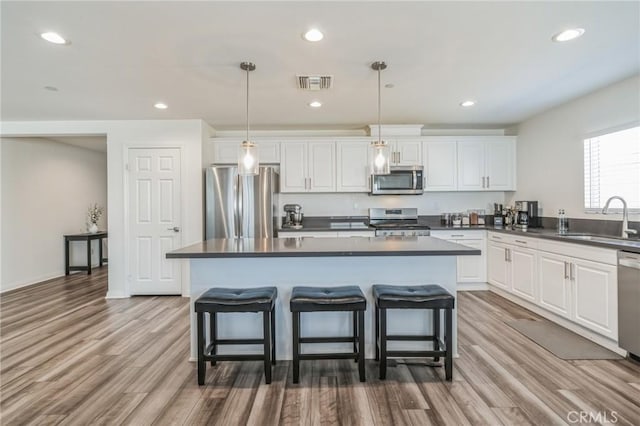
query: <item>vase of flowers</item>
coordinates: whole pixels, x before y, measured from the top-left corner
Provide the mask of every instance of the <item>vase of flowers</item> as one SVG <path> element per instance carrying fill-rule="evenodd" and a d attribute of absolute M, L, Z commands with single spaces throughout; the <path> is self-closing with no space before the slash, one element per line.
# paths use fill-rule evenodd
<path fill-rule="evenodd" d="M 103 208 L 95 203 L 89 207 L 87 214 L 87 218 L 88 220 L 87 225 L 87 229 L 89 233 L 98 233 L 98 226 L 97 224 L 103 212 Z"/>

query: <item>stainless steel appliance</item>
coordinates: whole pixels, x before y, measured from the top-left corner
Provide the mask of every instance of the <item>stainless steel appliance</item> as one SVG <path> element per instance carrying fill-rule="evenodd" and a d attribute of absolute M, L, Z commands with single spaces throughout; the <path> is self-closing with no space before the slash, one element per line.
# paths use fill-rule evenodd
<path fill-rule="evenodd" d="M 515 204 L 516 215 L 515 220 L 515 227 L 525 230 L 528 228 L 535 228 L 540 227 L 540 219 L 538 215 L 538 201 L 516 201 Z"/>
<path fill-rule="evenodd" d="M 283 208 L 285 213 L 283 228 L 300 229 L 303 227 L 302 222 L 303 218 L 302 207 L 297 204 L 286 204 Z"/>
<path fill-rule="evenodd" d="M 629 356 L 640 362 L 640 333 L 637 328 L 640 323 L 640 254 L 622 251 L 618 251 L 618 258 L 618 345 L 629 352 Z"/>
<path fill-rule="evenodd" d="M 258 175 L 250 176 L 239 176 L 237 166 L 213 166 L 205 169 L 205 239 L 218 238 L 272 238 L 277 227 L 277 197 L 279 190 L 279 177 L 277 168 L 272 166 L 260 166 Z"/>
<path fill-rule="evenodd" d="M 376 236 L 430 236 L 430 227 L 420 221 L 418 217 L 417 208 L 402 208 L 396 209 L 374 208 L 369 208 L 369 220 L 370 226 L 374 228 Z"/>
<path fill-rule="evenodd" d="M 371 175 L 371 195 L 418 195 L 423 194 L 424 182 L 424 172 L 422 166 L 398 166 L 391 167 L 390 174 L 384 175 Z"/>

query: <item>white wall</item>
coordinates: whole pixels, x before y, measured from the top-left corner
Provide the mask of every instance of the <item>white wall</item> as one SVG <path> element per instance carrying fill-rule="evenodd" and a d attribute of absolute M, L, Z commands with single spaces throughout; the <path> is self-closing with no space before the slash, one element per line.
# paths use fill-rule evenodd
<path fill-rule="evenodd" d="M 555 216 L 559 208 L 563 208 L 570 217 L 594 219 L 615 219 L 617 216 L 584 213 L 583 156 L 583 139 L 589 134 L 640 120 L 640 75 L 636 75 L 528 119 L 518 126 L 517 163 L 517 175 L 518 189 L 509 200 L 539 200 L 543 216 Z M 640 220 L 640 214 L 630 215 L 632 220 Z"/>
<path fill-rule="evenodd" d="M 128 266 L 126 253 L 125 168 L 128 147 L 177 147 L 181 149 L 182 166 L 183 200 L 181 245 L 188 245 L 202 240 L 202 140 L 209 137 L 209 127 L 200 120 L 141 120 L 136 121 L 6 122 L 1 123 L 3 136 L 78 135 L 106 135 L 107 139 L 108 206 L 109 214 L 108 222 L 109 242 L 109 287 L 107 298 L 129 297 Z M 188 294 L 188 277 L 187 268 L 183 268 L 183 294 Z"/>
<path fill-rule="evenodd" d="M 367 216 L 369 208 L 380 207 L 417 207 L 419 215 L 438 215 L 444 212 L 465 212 L 469 209 L 485 209 L 487 214 L 493 214 L 493 203 L 504 203 L 505 192 L 429 192 L 416 196 L 371 196 L 361 193 L 317 194 L 293 194 L 287 193 L 279 195 L 279 207 L 280 217 L 283 213 L 283 205 L 293 203 L 302 205 L 304 216 Z"/>
<path fill-rule="evenodd" d="M 63 235 L 86 232 L 87 208 L 94 203 L 107 208 L 107 155 L 103 153 L 55 142 L 42 138 L 3 138 L 0 143 L 2 163 L 1 169 L 2 203 L 2 270 L 0 292 L 59 276 L 64 275 L 64 254 Z M 86 243 L 72 243 L 71 264 L 86 265 Z M 102 229 L 106 228 L 106 212 L 99 224 Z M 97 263 L 97 240 L 94 244 L 94 264 Z"/>

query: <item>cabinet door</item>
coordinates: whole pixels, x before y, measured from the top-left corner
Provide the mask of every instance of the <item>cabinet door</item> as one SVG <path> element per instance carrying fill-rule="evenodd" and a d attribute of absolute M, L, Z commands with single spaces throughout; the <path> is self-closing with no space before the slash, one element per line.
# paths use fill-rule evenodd
<path fill-rule="evenodd" d="M 308 162 L 309 192 L 336 192 L 336 179 L 335 166 L 336 162 L 335 155 L 335 142 L 312 142 L 308 143 Z"/>
<path fill-rule="evenodd" d="M 458 190 L 485 190 L 482 182 L 486 179 L 484 165 L 485 161 L 484 154 L 484 143 L 481 141 L 459 141 L 457 144 L 457 162 L 458 184 Z"/>
<path fill-rule="evenodd" d="M 506 290 L 510 290 L 509 276 L 508 272 L 507 251 L 507 247 L 501 244 L 496 244 L 490 242 L 487 247 L 487 263 L 488 267 L 487 274 L 489 283 Z"/>
<path fill-rule="evenodd" d="M 396 159 L 396 165 L 422 165 L 422 140 L 402 140 L 400 141 L 396 141 L 395 145 Z"/>
<path fill-rule="evenodd" d="M 241 142 L 239 141 L 213 141 L 213 164 L 237 164 L 238 160 L 239 150 Z"/>
<path fill-rule="evenodd" d="M 280 143 L 272 141 L 256 141 L 259 153 L 259 160 L 261 164 L 276 164 L 280 163 Z"/>
<path fill-rule="evenodd" d="M 453 239 L 448 241 L 456 243 L 480 250 L 483 252 L 480 256 L 457 256 L 457 282 L 470 282 L 475 283 L 482 282 L 486 282 L 486 260 L 483 240 L 457 240 Z"/>
<path fill-rule="evenodd" d="M 537 283 L 537 273 L 536 250 L 511 247 L 508 256 L 511 272 L 511 289 L 514 294 L 522 298 L 536 303 Z"/>
<path fill-rule="evenodd" d="M 544 252 L 539 252 L 538 261 L 538 283 L 539 305 L 569 320 L 571 317 L 570 296 L 571 282 L 569 278 L 569 268 L 571 264 L 569 259 L 565 257 Z"/>
<path fill-rule="evenodd" d="M 617 270 L 616 266 L 603 264 L 579 259 L 573 259 L 572 271 L 573 285 L 573 292 L 574 320 L 585 327 L 615 340 L 618 340 L 617 325 Z"/>
<path fill-rule="evenodd" d="M 336 188 L 337 192 L 369 192 L 370 188 L 369 151 L 369 143 L 366 141 L 352 141 L 347 142 L 336 142 L 337 166 L 336 175 L 337 181 Z"/>
<path fill-rule="evenodd" d="M 456 143 L 454 139 L 448 140 L 431 140 L 423 142 L 423 160 L 425 180 L 425 191 L 453 191 L 457 189 L 457 154 Z"/>
<path fill-rule="evenodd" d="M 280 180 L 281 178 L 280 190 L 282 193 L 291 192 L 307 192 L 308 185 L 307 174 L 307 143 L 300 143 L 293 142 L 289 143 L 282 143 L 281 148 L 281 161 Z"/>
<path fill-rule="evenodd" d="M 515 175 L 514 171 L 515 169 L 514 158 L 515 146 L 513 138 L 485 141 L 485 165 L 486 189 L 496 191 L 515 190 L 514 179 Z"/>

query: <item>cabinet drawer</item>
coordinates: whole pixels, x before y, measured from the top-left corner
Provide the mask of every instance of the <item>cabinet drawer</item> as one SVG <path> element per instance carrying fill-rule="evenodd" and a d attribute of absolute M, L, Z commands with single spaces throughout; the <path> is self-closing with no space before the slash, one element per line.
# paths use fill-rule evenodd
<path fill-rule="evenodd" d="M 518 235 L 506 234 L 502 233 L 490 232 L 488 237 L 490 241 L 513 245 L 528 248 L 537 249 L 539 244 L 540 240 L 535 238 L 525 237 Z"/>
<path fill-rule="evenodd" d="M 562 255 L 612 265 L 617 265 L 617 251 L 613 249 L 609 249 L 589 246 L 573 243 L 567 243 L 544 240 L 540 240 L 538 246 L 538 250 Z"/>
<path fill-rule="evenodd" d="M 459 230 L 439 230 L 431 231 L 430 235 L 435 238 L 451 240 L 464 239 L 471 239 L 476 240 L 481 239 L 485 240 L 485 230 L 477 230 L 461 229 Z"/>

